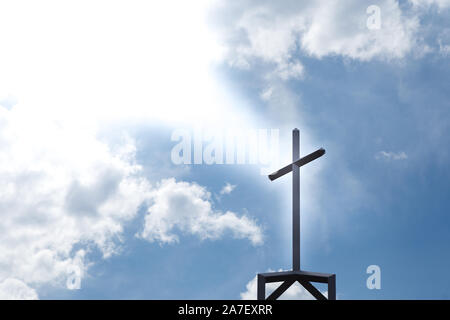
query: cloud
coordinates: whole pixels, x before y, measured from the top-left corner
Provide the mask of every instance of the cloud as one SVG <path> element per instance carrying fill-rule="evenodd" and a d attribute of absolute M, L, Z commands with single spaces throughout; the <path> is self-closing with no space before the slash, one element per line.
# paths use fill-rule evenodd
<path fill-rule="evenodd" d="M 444 9 L 450 7 L 450 0 L 409 0 L 414 6 L 419 7 L 430 6 L 435 5 L 440 9 Z"/>
<path fill-rule="evenodd" d="M 37 286 L 44 284 L 63 284 L 67 275 L 67 269 L 71 267 L 85 268 L 84 258 L 89 249 L 98 248 L 105 258 L 118 251 L 124 222 L 133 219 L 141 203 L 149 196 L 150 184 L 138 174 L 141 169 L 134 161 L 134 146 L 132 141 L 127 139 L 115 147 L 111 147 L 96 138 L 95 130 L 83 124 L 66 123 L 50 119 L 38 112 L 25 112 L 20 103 L 11 110 L 0 107 L 0 198 L 0 210 L 2 217 L 0 224 L 0 281 L 13 278 L 28 285 Z M 75 250 L 76 243 L 82 246 Z"/>
<path fill-rule="evenodd" d="M 227 184 L 224 186 L 220 192 L 221 195 L 228 194 L 230 194 L 236 187 L 236 185 L 233 185 L 229 183 L 225 183 Z"/>
<path fill-rule="evenodd" d="M 386 60 L 402 58 L 415 47 L 415 37 L 419 24 L 418 20 L 415 16 L 409 17 L 404 15 L 399 7 L 398 2 L 393 0 L 387 0 L 376 3 L 380 10 L 381 25 L 379 29 L 371 30 L 367 29 L 367 20 L 369 16 L 366 10 L 371 3 L 367 1 L 346 1 L 344 5 L 342 2 L 324 3 L 313 13 L 315 15 L 309 28 L 302 37 L 302 48 L 311 55 L 319 58 L 330 55 L 339 55 L 350 58 L 365 61 L 373 59 L 381 59 Z"/>
<path fill-rule="evenodd" d="M 121 251 L 124 225 L 135 218 L 139 208 L 158 195 L 135 160 L 136 149 L 133 141 L 125 137 L 114 143 L 99 138 L 99 128 L 104 129 L 116 121 L 125 126 L 127 120 L 145 119 L 146 123 L 205 122 L 211 123 L 232 117 L 236 123 L 245 117 L 227 109 L 224 94 L 219 99 L 208 68 L 216 52 L 203 21 L 204 3 L 132 1 L 132 5 L 123 1 L 79 1 L 73 4 L 50 0 L 45 0 L 37 4 L 33 1 L 1 1 L 0 10 L 4 15 L 0 22 L 0 41 L 5 49 L 0 51 L 0 201 L 0 281 L 5 293 L 19 282 L 36 290 L 45 285 L 64 286 L 70 270 L 79 269 L 83 275 L 90 264 L 89 253 L 97 249 L 105 259 Z M 221 213 L 214 211 L 202 223 L 210 227 L 206 234 L 197 233 L 203 237 L 218 238 L 228 232 L 237 237 L 249 238 L 254 243 L 260 243 L 260 230 L 250 218 L 229 212 Z M 219 224 L 217 231 L 207 222 Z"/>
<path fill-rule="evenodd" d="M 382 159 L 389 160 L 406 160 L 408 157 L 406 153 L 405 152 L 401 152 L 395 153 L 396 152 L 379 151 L 375 156 L 376 159 L 378 160 Z"/>
<path fill-rule="evenodd" d="M 313 2 L 301 1 L 289 1 L 281 3 L 265 1 L 247 1 L 231 4 L 220 2 L 218 9 L 222 17 L 222 24 L 218 23 L 220 32 L 227 51 L 227 61 L 233 66 L 248 69 L 260 61 L 273 66 L 269 75 L 277 75 L 280 79 L 301 78 L 304 73 L 302 64 L 297 55 L 304 54 L 318 58 L 329 56 L 339 56 L 364 61 L 375 59 L 387 60 L 403 58 L 416 47 L 416 35 L 419 25 L 417 16 L 403 13 L 397 1 L 387 0 L 377 2 L 381 12 L 381 27 L 377 30 L 369 30 L 367 23 L 369 15 L 366 11 L 373 1 L 352 0 L 348 1 L 328 1 L 322 0 Z"/>
<path fill-rule="evenodd" d="M 105 259 L 121 251 L 124 224 L 134 219 L 141 205 L 151 203 L 142 234 L 144 239 L 165 242 L 173 242 L 178 239 L 175 229 L 195 235 L 203 239 L 218 239 L 229 234 L 235 238 L 248 238 L 254 245 L 262 242 L 262 229 L 252 219 L 228 211 L 223 213 L 213 209 L 209 194 L 204 187 L 193 183 L 177 182 L 173 179 L 164 180 L 154 187 L 143 175 L 141 166 L 136 163 L 134 141 L 125 136 L 119 142 L 111 143 L 99 140 L 96 129 L 85 124 L 52 119 L 38 112 L 31 113 L 19 104 L 10 110 L 0 107 L 0 209 L 2 216 L 0 223 L 0 280 L 3 297 L 12 287 L 10 298 L 38 297 L 32 293 L 42 285 L 63 286 L 71 275 L 70 270 L 79 270 L 82 277 L 91 262 L 87 258 L 88 253 L 98 249 Z"/>
<path fill-rule="evenodd" d="M 316 300 L 313 296 L 296 281 L 292 286 L 283 293 L 278 299 L 281 300 Z M 248 282 L 246 286 L 246 290 L 240 294 L 242 300 L 256 300 L 257 296 L 257 279 L 256 275 L 253 279 Z M 266 296 L 270 295 L 282 282 L 278 283 L 270 283 L 266 284 Z M 327 296 L 327 291 L 321 291 L 323 295 Z"/>
<path fill-rule="evenodd" d="M 177 182 L 174 178 L 163 180 L 155 189 L 152 194 L 152 203 L 145 218 L 144 229 L 137 235 L 151 242 L 156 241 L 162 243 L 174 243 L 179 241 L 179 234 L 189 234 L 197 236 L 201 239 L 217 239 L 227 234 L 239 239 L 247 238 L 255 245 L 261 244 L 263 241 L 262 231 L 255 221 L 245 215 L 239 216 L 236 213 L 228 211 L 224 213 L 213 208 L 210 193 L 203 187 L 195 183 Z"/>
<path fill-rule="evenodd" d="M 33 289 L 29 287 L 23 282 L 17 279 L 8 278 L 0 282 L 0 300 L 37 300 L 38 296 L 37 292 Z"/>

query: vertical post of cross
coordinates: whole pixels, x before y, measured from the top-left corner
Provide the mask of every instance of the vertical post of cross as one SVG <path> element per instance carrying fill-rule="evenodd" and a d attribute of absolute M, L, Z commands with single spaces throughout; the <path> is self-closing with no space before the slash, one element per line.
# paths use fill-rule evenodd
<path fill-rule="evenodd" d="M 292 193 L 293 213 L 292 221 L 293 223 L 293 247 L 292 245 L 293 253 L 293 271 L 300 271 L 300 167 L 294 163 L 292 165 L 292 185 L 293 195 Z M 294 162 L 300 158 L 300 140 L 299 131 L 296 127 L 292 133 L 293 140 L 292 151 L 292 161 Z"/>

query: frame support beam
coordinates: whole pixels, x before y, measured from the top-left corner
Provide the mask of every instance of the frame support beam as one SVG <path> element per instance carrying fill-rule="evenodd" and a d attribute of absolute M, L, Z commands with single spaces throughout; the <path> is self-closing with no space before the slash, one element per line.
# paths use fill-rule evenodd
<path fill-rule="evenodd" d="M 318 273 L 303 271 L 284 271 L 286 272 L 263 273 L 257 275 L 257 300 L 274 300 L 280 297 L 293 283 L 297 281 L 310 293 L 318 300 L 336 300 L 336 274 L 330 274 Z M 320 291 L 311 284 L 311 282 L 324 283 L 328 283 L 328 298 L 323 295 Z M 266 293 L 265 289 L 266 283 L 272 283 L 275 282 L 282 282 L 282 284 L 266 298 L 265 293 Z"/>

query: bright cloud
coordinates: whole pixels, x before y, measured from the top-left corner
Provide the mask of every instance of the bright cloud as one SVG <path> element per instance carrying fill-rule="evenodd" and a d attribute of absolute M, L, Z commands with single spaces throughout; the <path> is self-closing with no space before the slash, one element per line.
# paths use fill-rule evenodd
<path fill-rule="evenodd" d="M 435 5 L 440 9 L 442 9 L 450 7 L 450 0 L 409 0 L 412 4 L 419 7 L 422 6 L 430 6 Z"/>
<path fill-rule="evenodd" d="M 226 183 L 226 184 L 222 189 L 220 192 L 220 194 L 230 194 L 236 187 L 236 185 L 233 185 L 229 183 Z"/>
<path fill-rule="evenodd" d="M 204 19 L 206 4 L 202 0 L 191 4 L 184 1 L 151 2 L 138 0 L 128 1 L 82 1 L 72 2 L 48 0 L 40 1 L 7 1 L 0 2 L 0 42 L 3 48 L 0 52 L 0 212 L 0 297 L 38 298 L 36 291 L 43 285 L 64 285 L 70 270 L 79 269 L 83 275 L 89 264 L 88 253 L 99 249 L 105 258 L 120 252 L 124 224 L 134 219 L 139 208 L 156 197 L 150 212 L 159 212 L 162 220 L 158 221 L 155 214 L 149 220 L 157 226 L 187 226 L 183 222 L 173 221 L 154 206 L 162 201 L 164 189 L 153 189 L 135 160 L 135 144 L 128 137 L 115 144 L 98 139 L 98 129 L 117 121 L 123 124 L 127 119 L 161 123 L 213 124 L 216 120 L 221 123 L 226 119 L 237 123 L 246 117 L 234 112 L 228 98 L 220 92 L 210 73 L 210 65 L 221 53 L 208 33 Z M 206 231 L 189 230 L 202 238 L 219 238 L 228 233 L 237 238 L 247 238 L 255 244 L 262 242 L 260 229 L 252 219 L 229 212 L 222 213 L 211 209 L 194 213 Z M 194 202 L 179 203 L 176 208 L 185 213 L 201 207 L 202 201 L 209 204 L 208 198 L 200 193 Z M 168 229 L 163 233 L 152 230 L 152 224 L 145 223 L 145 233 L 174 237 L 174 230 Z M 192 192 L 193 184 L 173 183 L 180 187 L 186 186 Z"/>
<path fill-rule="evenodd" d="M 133 218 L 139 206 L 148 197 L 149 183 L 138 176 L 140 167 L 133 162 L 134 147 L 131 141 L 126 141 L 119 147 L 114 150 L 95 138 L 95 133 L 85 126 L 76 126 L 50 120 L 38 113 L 29 114 L 18 105 L 11 110 L 0 108 L 0 210 L 2 217 L 0 224 L 0 281 L 11 278 L 17 279 L 29 285 L 39 285 L 49 283 L 62 283 L 67 276 L 68 268 L 79 267 L 82 271 L 85 267 L 84 256 L 89 247 L 95 246 L 107 257 L 115 252 L 119 243 L 124 222 Z M 73 250 L 76 243 L 85 243 L 84 249 Z"/>
<path fill-rule="evenodd" d="M 295 55 L 302 52 L 318 58 L 335 55 L 365 61 L 373 59 L 391 59 L 402 58 L 412 50 L 416 44 L 416 34 L 419 24 L 418 18 L 413 15 L 405 15 L 401 10 L 396 0 L 386 0 L 377 2 L 381 12 L 381 27 L 377 30 L 369 30 L 367 23 L 369 15 L 366 11 L 373 2 L 356 0 L 346 1 L 305 1 L 287 2 L 248 1 L 237 10 L 237 5 L 221 3 L 220 12 L 227 10 L 231 13 L 225 16 L 221 31 L 228 50 L 228 60 L 230 64 L 243 68 L 249 68 L 259 60 L 269 63 L 274 65 L 273 72 L 283 79 L 298 78 L 303 75 L 303 68 L 301 63 Z"/>
<path fill-rule="evenodd" d="M 321 57 L 328 55 L 340 55 L 354 59 L 363 60 L 369 60 L 375 58 L 388 59 L 402 58 L 413 49 L 415 42 L 415 37 L 419 24 L 417 17 L 407 17 L 401 11 L 397 1 L 391 0 L 376 2 L 380 10 L 380 28 L 373 30 L 368 29 L 367 22 L 369 15 L 366 10 L 372 3 L 368 1 L 357 1 L 335 2 L 323 1 L 319 7 L 314 11 L 311 25 L 302 37 L 302 48 L 311 55 Z"/>
<path fill-rule="evenodd" d="M 168 179 L 162 181 L 158 187 L 153 191 L 152 197 L 153 203 L 148 210 L 145 220 L 144 229 L 138 236 L 152 242 L 156 241 L 162 243 L 173 243 L 179 241 L 179 234 L 190 234 L 198 236 L 201 239 L 217 239 L 228 233 L 234 237 L 240 239 L 247 238 L 255 245 L 261 244 L 263 241 L 262 231 L 255 221 L 245 215 L 239 216 L 235 213 L 230 211 L 224 212 L 218 211 L 213 208 L 210 193 L 203 187 L 194 183 L 182 182 L 178 182 L 174 179 Z"/>
<path fill-rule="evenodd" d="M 16 279 L 8 278 L 0 282 L 0 300 L 38 300 L 38 295 L 35 290 L 29 287 L 23 282 Z"/>
<path fill-rule="evenodd" d="M 408 157 L 406 153 L 404 152 L 395 152 L 379 151 L 375 156 L 376 159 L 395 160 L 406 160 Z"/>
<path fill-rule="evenodd" d="M 110 145 L 97 139 L 95 128 L 84 125 L 51 120 L 38 112 L 31 114 L 18 104 L 9 110 L 0 106 L 0 211 L 2 215 L 0 222 L 0 292 L 4 297 L 21 298 L 38 298 L 33 289 L 43 285 L 63 285 L 74 269 L 80 270 L 82 275 L 90 262 L 86 260 L 86 254 L 96 247 L 106 258 L 120 251 L 124 224 L 135 217 L 141 205 L 153 201 L 141 236 L 151 241 L 172 242 L 178 239 L 175 229 L 196 235 L 203 239 L 217 239 L 229 234 L 236 238 L 248 238 L 254 245 L 262 242 L 261 228 L 249 217 L 213 210 L 209 194 L 206 189 L 196 184 L 177 182 L 173 179 L 166 180 L 154 189 L 142 175 L 141 168 L 135 161 L 135 148 L 132 140 L 125 137 L 121 143 Z"/>

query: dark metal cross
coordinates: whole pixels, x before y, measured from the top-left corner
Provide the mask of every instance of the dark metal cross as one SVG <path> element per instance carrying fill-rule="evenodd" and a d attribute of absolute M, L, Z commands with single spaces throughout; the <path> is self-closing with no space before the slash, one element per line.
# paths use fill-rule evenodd
<path fill-rule="evenodd" d="M 328 300 L 336 300 L 335 274 L 328 274 L 302 271 L 300 267 L 300 167 L 324 155 L 326 151 L 322 148 L 300 159 L 300 137 L 298 129 L 293 129 L 292 163 L 269 175 L 269 179 L 272 181 L 283 176 L 288 173 L 292 172 L 292 198 L 293 214 L 292 218 L 293 228 L 293 243 L 292 247 L 293 253 L 293 266 L 291 271 L 258 274 L 258 281 L 257 296 L 258 300 L 275 300 L 290 287 L 293 283 L 297 281 L 318 300 L 327 299 L 324 295 L 310 283 L 313 282 L 327 283 L 328 285 Z M 266 299 L 265 288 L 265 284 L 271 282 L 284 282 L 272 293 Z"/>

